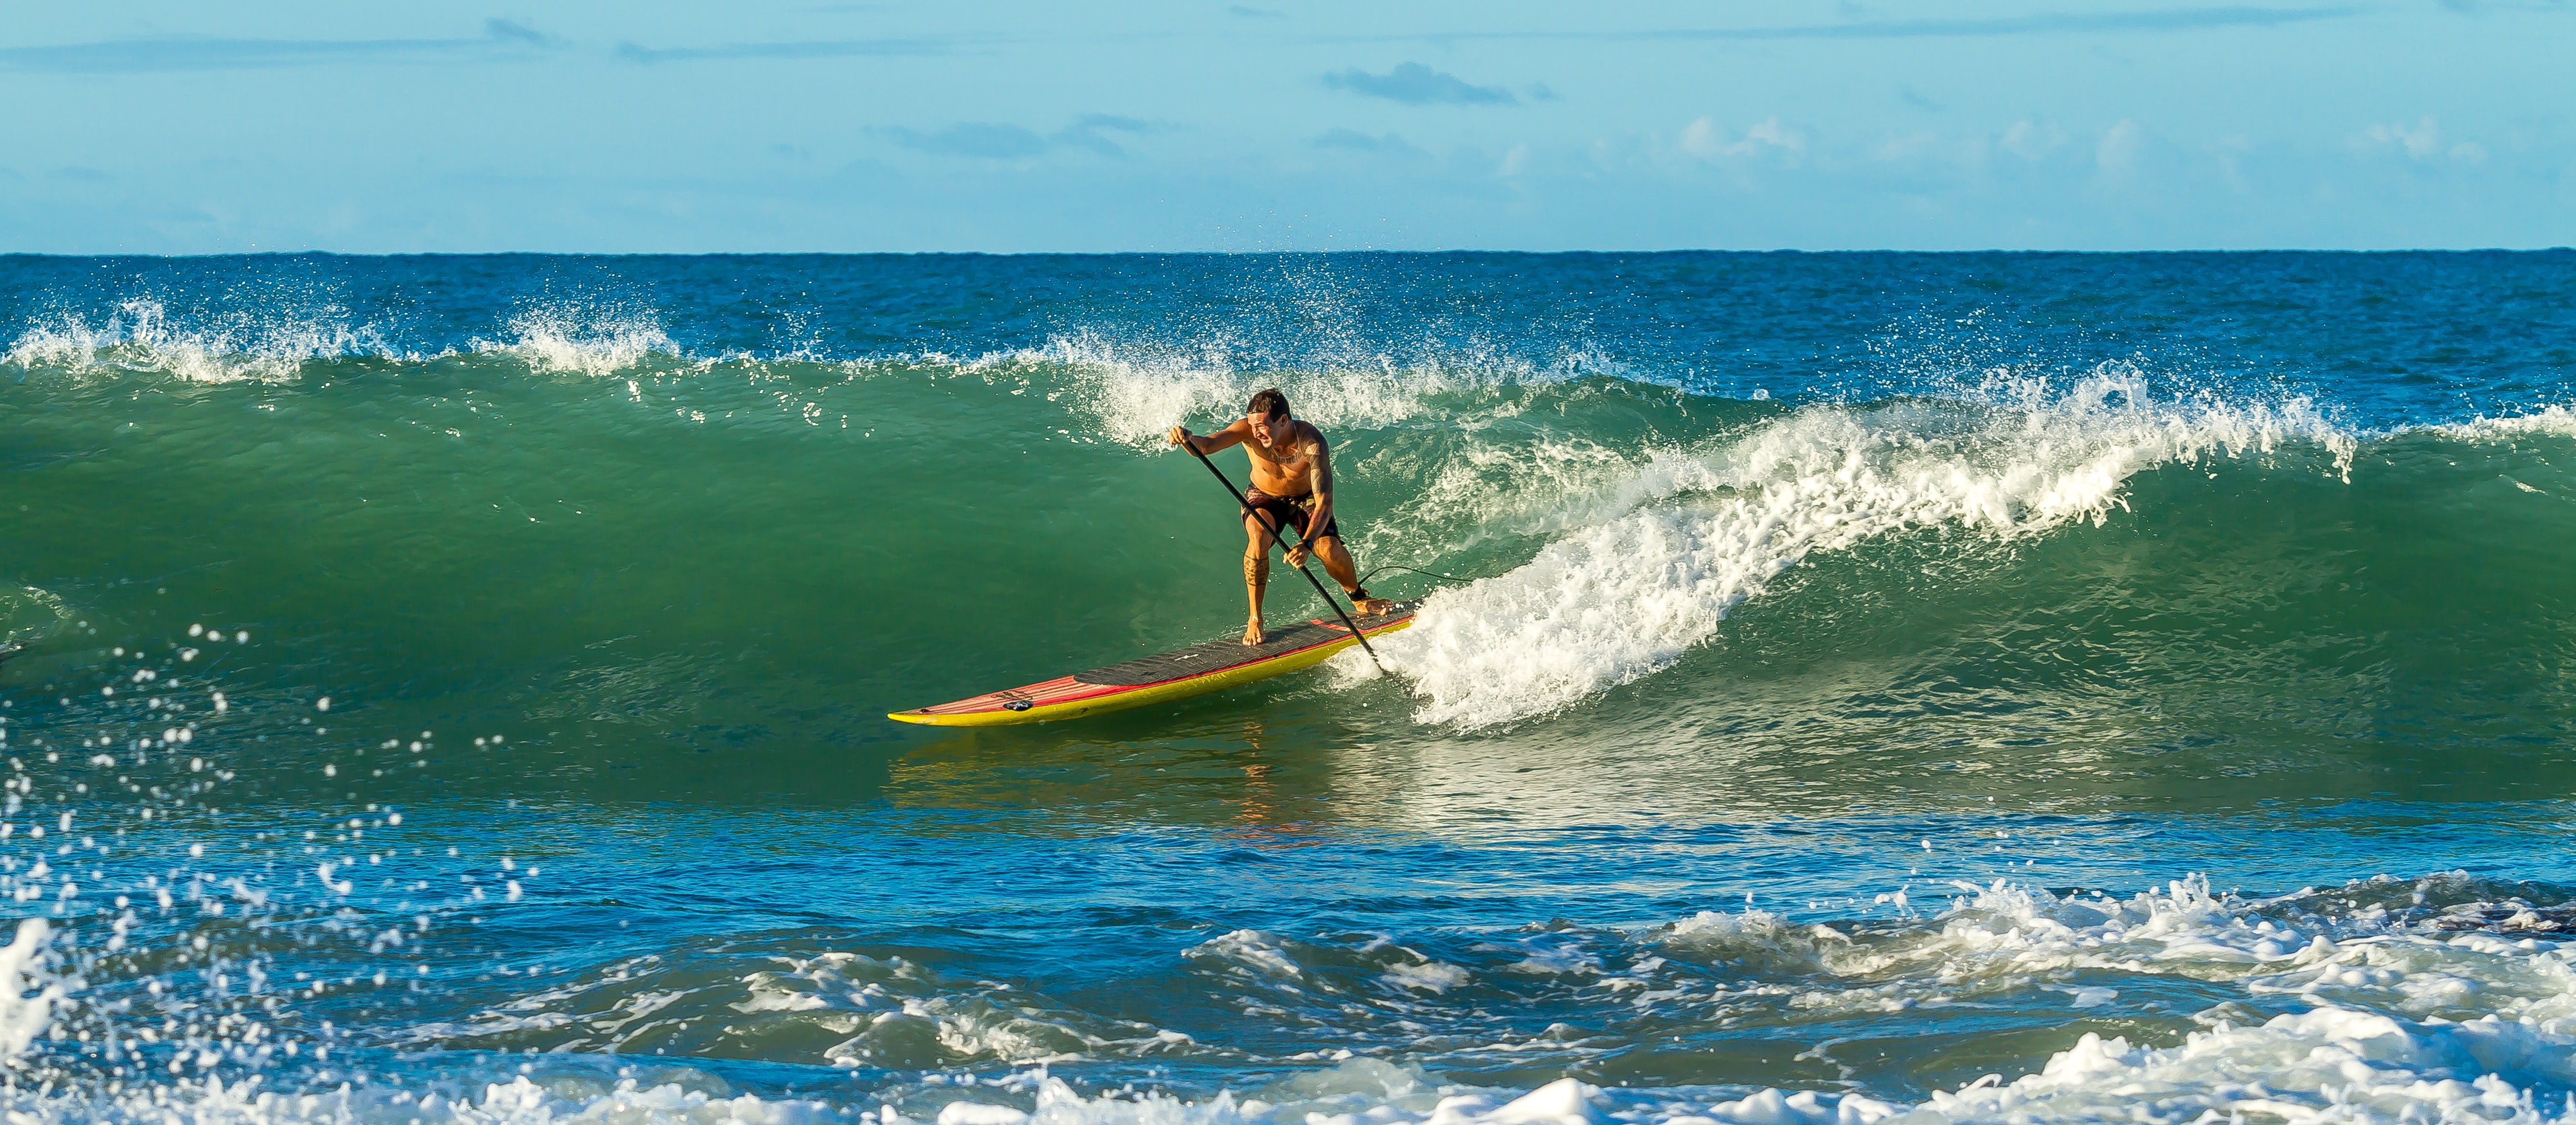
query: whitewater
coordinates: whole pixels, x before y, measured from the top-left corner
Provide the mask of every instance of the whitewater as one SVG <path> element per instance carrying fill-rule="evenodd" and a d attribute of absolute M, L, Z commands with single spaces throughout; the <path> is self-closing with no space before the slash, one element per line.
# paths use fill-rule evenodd
<path fill-rule="evenodd" d="M 0 1099 L 14 1122 L 844 1121 L 897 1125 L 1849 1125 L 1944 1121 L 2562 1122 L 2576 1116 L 2576 868 L 2567 855 L 2576 482 L 2576 256 L 2546 255 L 1508 255 L 0 260 L 0 642 L 0 898 Z M 1425 599 L 1417 625 L 1382 642 L 1388 676 L 1356 657 L 1237 691 L 1080 722 L 963 733 L 896 727 L 882 713 L 1230 634 L 1242 609 L 1231 503 L 1159 441 L 1170 425 L 1211 428 L 1270 385 L 1334 440 L 1341 521 L 1376 593 Z M 1279 589 L 1273 615 L 1322 615 L 1308 592 Z"/>

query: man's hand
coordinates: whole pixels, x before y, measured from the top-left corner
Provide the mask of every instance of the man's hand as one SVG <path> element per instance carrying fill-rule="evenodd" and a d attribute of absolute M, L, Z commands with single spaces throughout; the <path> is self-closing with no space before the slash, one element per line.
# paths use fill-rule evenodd
<path fill-rule="evenodd" d="M 1172 427 L 1167 436 L 1170 444 L 1177 446 L 1187 443 L 1192 436 L 1186 428 L 1178 425 Z"/>
<path fill-rule="evenodd" d="M 1311 555 L 1307 544 L 1301 543 L 1289 549 L 1286 555 L 1286 562 L 1293 568 L 1302 567 Z"/>

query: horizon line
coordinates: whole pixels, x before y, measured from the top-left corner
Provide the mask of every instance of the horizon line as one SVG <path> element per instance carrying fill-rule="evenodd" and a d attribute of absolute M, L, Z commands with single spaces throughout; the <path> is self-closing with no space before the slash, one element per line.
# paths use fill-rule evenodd
<path fill-rule="evenodd" d="M 1075 258 L 1146 257 L 1378 256 L 1510 256 L 1533 257 L 1705 255 L 1764 256 L 1789 255 L 1932 255 L 1944 256 L 2045 255 L 2117 256 L 2121 255 L 2394 254 L 2540 254 L 2576 252 L 2576 243 L 2532 246 L 2424 247 L 2084 248 L 1913 249 L 1892 247 L 1823 249 L 1767 248 L 1558 249 L 1554 250 L 1446 248 L 1440 249 L 1344 249 L 1021 251 L 949 250 L 797 251 L 556 251 L 544 250 L 432 251 L 255 250 L 194 253 L 0 251 L 0 259 L 149 259 L 174 261 L 196 259 L 322 257 L 345 258 L 821 258 L 1052 257 Z"/>

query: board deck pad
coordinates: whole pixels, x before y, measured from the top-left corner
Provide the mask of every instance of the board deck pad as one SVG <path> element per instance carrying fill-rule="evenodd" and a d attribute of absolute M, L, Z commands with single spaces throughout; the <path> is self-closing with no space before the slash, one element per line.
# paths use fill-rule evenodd
<path fill-rule="evenodd" d="M 1238 637 L 1221 638 L 1173 651 L 1097 668 L 1056 679 L 889 715 L 899 721 L 937 725 L 1001 725 L 1071 718 L 1220 690 L 1310 666 L 1356 643 L 1352 633 L 1336 617 L 1266 629 L 1264 644 L 1246 647 Z M 1417 603 L 1404 602 L 1384 614 L 1354 618 L 1362 634 L 1373 637 L 1409 626 Z"/>
<path fill-rule="evenodd" d="M 1132 687 L 1143 686 L 1280 656 L 1321 642 L 1347 636 L 1347 631 L 1336 621 L 1328 628 L 1316 620 L 1280 629 L 1266 630 L 1263 645 L 1246 647 L 1238 638 L 1215 639 L 1192 647 L 1078 673 L 1074 678 L 1081 682 L 1101 686 Z"/>

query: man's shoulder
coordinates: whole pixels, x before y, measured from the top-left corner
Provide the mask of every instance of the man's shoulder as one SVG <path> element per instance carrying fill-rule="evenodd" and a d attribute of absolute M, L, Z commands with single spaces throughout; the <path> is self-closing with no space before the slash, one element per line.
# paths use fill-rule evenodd
<path fill-rule="evenodd" d="M 1313 444 L 1319 446 L 1327 444 L 1327 440 L 1321 430 L 1313 424 L 1303 419 L 1299 419 L 1297 424 L 1303 428 L 1304 437 Z"/>

